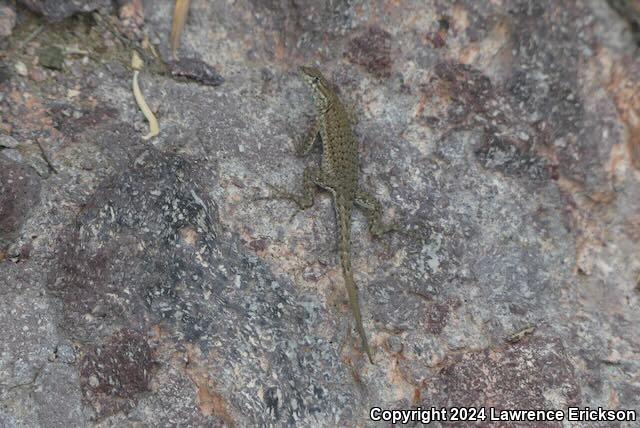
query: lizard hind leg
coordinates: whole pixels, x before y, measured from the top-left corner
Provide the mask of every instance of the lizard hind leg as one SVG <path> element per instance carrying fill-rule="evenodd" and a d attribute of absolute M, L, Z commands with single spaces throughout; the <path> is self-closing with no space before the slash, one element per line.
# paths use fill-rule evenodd
<path fill-rule="evenodd" d="M 382 209 L 380 204 L 371 193 L 359 190 L 356 195 L 355 201 L 356 205 L 362 209 L 363 213 L 367 219 L 371 234 L 378 237 L 389 232 L 402 230 L 395 224 L 384 224 L 382 221 Z"/>
<path fill-rule="evenodd" d="M 274 185 L 267 183 L 272 192 L 270 196 L 258 198 L 258 200 L 266 200 L 275 199 L 288 200 L 294 202 L 297 206 L 298 210 L 291 216 L 290 221 L 299 211 L 311 208 L 314 204 L 314 196 L 317 184 L 321 182 L 320 177 L 321 171 L 316 167 L 306 167 L 303 176 L 303 193 L 300 195 L 293 193 Z"/>

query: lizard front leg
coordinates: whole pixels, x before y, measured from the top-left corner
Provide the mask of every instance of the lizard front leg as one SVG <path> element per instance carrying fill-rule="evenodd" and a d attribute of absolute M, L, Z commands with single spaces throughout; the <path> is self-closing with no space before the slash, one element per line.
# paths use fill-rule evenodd
<path fill-rule="evenodd" d="M 380 204 L 371 193 L 365 191 L 359 190 L 356 194 L 354 202 L 361 208 L 368 222 L 370 233 L 377 237 L 389 232 L 402 230 L 395 223 L 391 224 L 384 224 L 382 221 L 382 209 Z"/>
<path fill-rule="evenodd" d="M 307 156 L 313 147 L 316 142 L 320 139 L 320 121 L 316 119 L 313 125 L 304 139 L 294 142 L 294 146 L 297 157 L 302 157 Z"/>

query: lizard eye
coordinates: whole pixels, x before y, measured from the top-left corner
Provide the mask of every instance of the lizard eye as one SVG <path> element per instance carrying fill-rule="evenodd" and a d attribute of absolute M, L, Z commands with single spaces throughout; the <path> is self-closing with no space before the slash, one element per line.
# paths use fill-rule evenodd
<path fill-rule="evenodd" d="M 314 77 L 314 83 L 317 83 L 315 84 L 319 83 L 320 80 L 319 77 L 315 76 L 317 77 Z"/>

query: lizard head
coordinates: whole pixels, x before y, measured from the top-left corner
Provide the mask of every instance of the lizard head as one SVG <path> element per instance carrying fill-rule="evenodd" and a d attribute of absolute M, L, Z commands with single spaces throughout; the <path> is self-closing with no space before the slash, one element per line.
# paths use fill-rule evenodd
<path fill-rule="evenodd" d="M 312 89 L 317 100 L 321 102 L 324 105 L 329 103 L 329 99 L 332 92 L 329 82 L 324 77 L 320 71 L 316 68 L 312 67 L 301 66 L 299 69 L 300 74 L 307 85 Z"/>

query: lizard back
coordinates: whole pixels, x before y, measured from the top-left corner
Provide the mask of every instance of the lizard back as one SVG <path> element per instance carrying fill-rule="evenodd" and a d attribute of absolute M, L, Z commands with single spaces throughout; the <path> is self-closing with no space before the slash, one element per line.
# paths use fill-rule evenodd
<path fill-rule="evenodd" d="M 332 91 L 328 108 L 324 109 L 317 109 L 321 122 L 320 132 L 322 141 L 322 169 L 325 175 L 333 178 L 332 188 L 338 194 L 345 193 L 348 199 L 357 192 L 358 184 L 358 145 L 352 130 L 349 117 L 337 95 Z"/>

